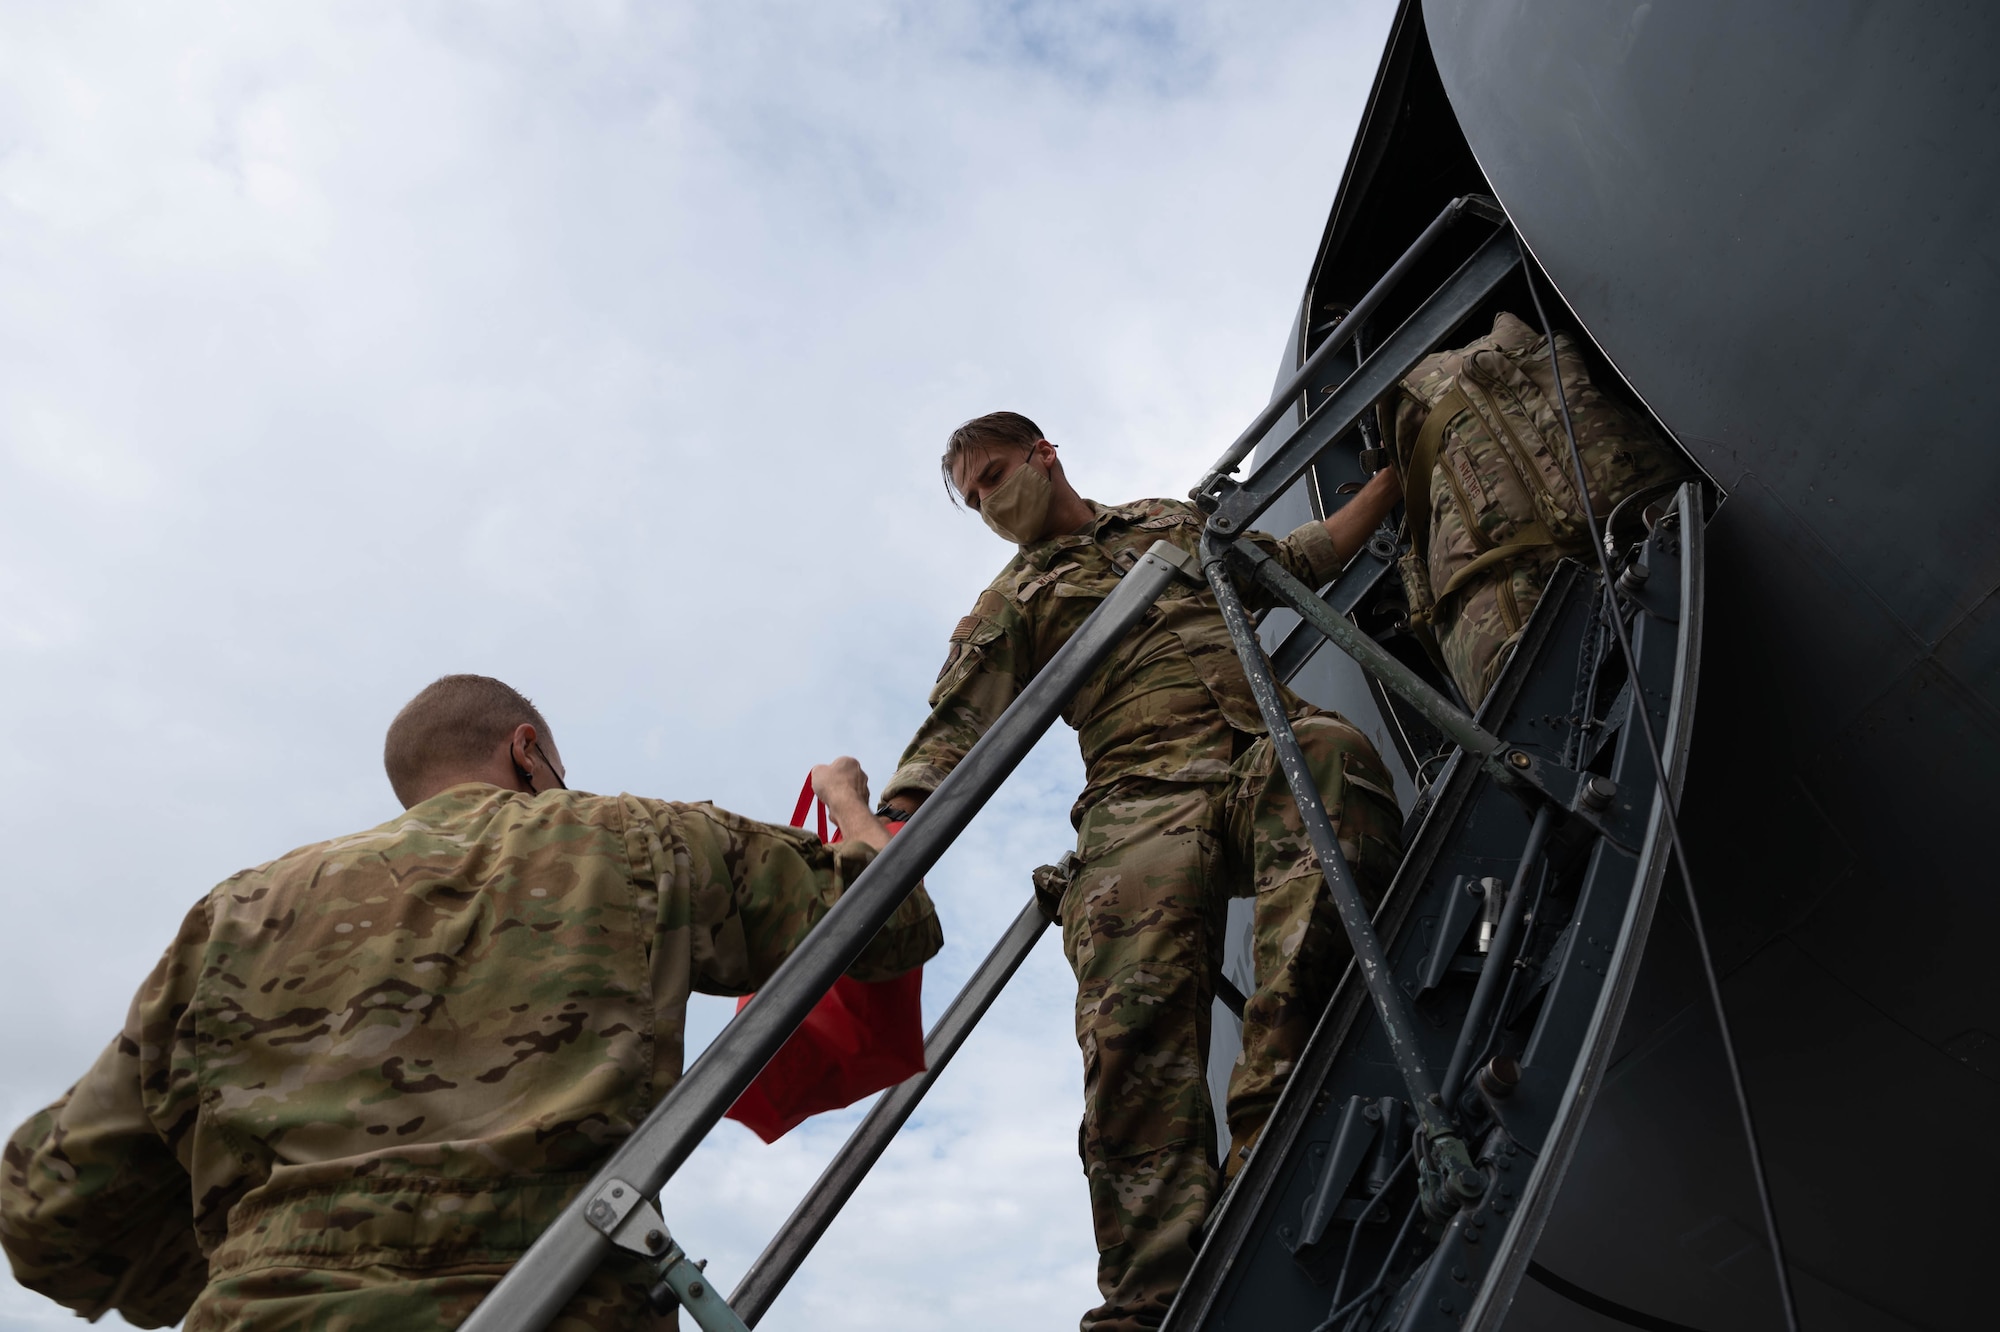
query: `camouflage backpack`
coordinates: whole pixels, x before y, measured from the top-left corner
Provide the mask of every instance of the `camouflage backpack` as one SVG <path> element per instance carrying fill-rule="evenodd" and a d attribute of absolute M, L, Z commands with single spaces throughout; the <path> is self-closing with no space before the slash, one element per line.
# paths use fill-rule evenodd
<path fill-rule="evenodd" d="M 1561 557 L 1590 558 L 1590 539 L 1555 393 L 1546 340 L 1512 314 L 1500 313 L 1489 337 L 1421 361 L 1384 404 L 1404 482 L 1409 551 L 1399 564 L 1415 628 L 1434 637 L 1434 654 L 1475 709 L 1498 676 Z M 1607 398 L 1593 385 L 1572 341 L 1559 333 L 1555 339 L 1563 387 L 1599 523 L 1625 498 L 1683 478 L 1689 470 L 1676 451 L 1643 417 Z"/>

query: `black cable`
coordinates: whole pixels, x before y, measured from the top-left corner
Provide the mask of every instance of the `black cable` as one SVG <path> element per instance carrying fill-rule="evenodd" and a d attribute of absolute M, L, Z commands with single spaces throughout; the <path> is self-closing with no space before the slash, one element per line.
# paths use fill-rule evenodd
<path fill-rule="evenodd" d="M 1538 1263 L 1531 1261 L 1526 1269 L 1528 1275 L 1554 1293 L 1602 1316 L 1648 1332 L 1700 1332 L 1700 1330 L 1639 1310 L 1633 1309 L 1568 1281 Z"/>
<path fill-rule="evenodd" d="M 1517 234 L 1523 261 L 1523 274 L 1547 343 L 1558 405 L 1575 471 L 1579 496 L 1601 574 L 1611 627 L 1620 649 L 1635 694 L 1632 714 L 1645 738 L 1659 790 L 1661 810 L 1679 868 L 1701 960 L 1745 1137 L 1758 1197 L 1772 1253 L 1781 1302 L 1789 1332 L 1800 1332 L 1788 1270 L 1755 1126 L 1678 823 L 1665 763 L 1638 690 L 1639 670 L 1616 598 L 1616 587 L 1590 496 L 1588 478 L 1570 415 L 1553 333 L 1533 276 L 1533 262 Z"/>
<path fill-rule="evenodd" d="M 1385 1199 L 1405 1168 L 1414 1160 L 1414 1146 L 1402 1156 L 1381 1187 L 1372 1194 L 1361 1216 L 1354 1222 L 1337 1279 L 1331 1303 L 1336 1306 L 1340 1303 L 1363 1224 L 1368 1214 L 1378 1202 Z"/>
<path fill-rule="evenodd" d="M 1336 1308 L 1312 1332 L 1331 1332 L 1336 1324 L 1352 1315 L 1377 1294 L 1385 1283 L 1395 1259 L 1407 1239 L 1409 1230 L 1418 1213 L 1421 1202 L 1421 1197 L 1412 1203 L 1386 1255 L 1374 1281 L 1345 1305 Z"/>
<path fill-rule="evenodd" d="M 1421 788 L 1428 787 L 1436 778 L 1424 776 L 1434 764 L 1440 767 L 1449 760 L 1456 751 L 1455 748 L 1434 754 L 1418 763 L 1417 774 L 1413 784 Z"/>

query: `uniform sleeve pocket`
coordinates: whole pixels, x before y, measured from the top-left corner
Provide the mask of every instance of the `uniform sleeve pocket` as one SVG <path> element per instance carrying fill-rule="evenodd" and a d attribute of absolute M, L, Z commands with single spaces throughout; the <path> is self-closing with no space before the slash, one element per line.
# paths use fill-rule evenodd
<path fill-rule="evenodd" d="M 952 633 L 947 657 L 938 675 L 928 699 L 929 705 L 934 707 L 977 671 L 989 645 L 1002 635 L 1003 629 L 999 623 L 980 617 L 968 616 L 961 620 Z"/>
<path fill-rule="evenodd" d="M 1398 808 L 1398 802 L 1387 775 L 1373 769 L 1360 757 L 1351 752 L 1344 755 L 1342 764 L 1344 784 L 1373 794 L 1393 809 Z"/>
<path fill-rule="evenodd" d="M 1338 821 L 1338 838 L 1367 900 L 1372 904 L 1381 898 L 1401 861 L 1402 815 L 1388 775 L 1360 754 L 1349 752 L 1342 755 L 1342 806 Z"/>

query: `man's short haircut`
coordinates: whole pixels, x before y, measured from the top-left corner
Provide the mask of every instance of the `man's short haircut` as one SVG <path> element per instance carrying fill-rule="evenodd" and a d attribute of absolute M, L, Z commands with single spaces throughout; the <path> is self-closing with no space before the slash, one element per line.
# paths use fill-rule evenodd
<path fill-rule="evenodd" d="M 997 411 L 966 421 L 952 432 L 941 460 L 941 472 L 949 494 L 956 501 L 959 495 L 953 471 L 959 460 L 971 449 L 985 447 L 1011 447 L 1026 452 L 1044 437 L 1039 427 L 1024 415 L 1009 411 Z"/>
<path fill-rule="evenodd" d="M 397 797 L 409 808 L 434 774 L 472 768 L 486 761 L 519 725 L 531 722 L 545 739 L 550 734 L 547 722 L 529 699 L 501 681 L 480 674 L 445 675 L 423 689 L 401 709 L 389 727 L 384 746 L 384 767 Z"/>

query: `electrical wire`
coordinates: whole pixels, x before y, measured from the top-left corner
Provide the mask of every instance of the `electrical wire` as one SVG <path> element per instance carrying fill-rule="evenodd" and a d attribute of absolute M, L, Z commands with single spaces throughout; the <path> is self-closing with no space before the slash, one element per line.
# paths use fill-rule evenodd
<path fill-rule="evenodd" d="M 1431 767 L 1436 764 L 1440 769 L 1457 751 L 1456 746 L 1433 755 L 1419 762 L 1413 784 L 1421 790 L 1426 789 L 1436 778 L 1428 774 Z"/>
<path fill-rule="evenodd" d="M 1647 1332 L 1699 1332 L 1703 1331 L 1619 1303 L 1569 1281 L 1538 1263 L 1531 1261 L 1527 1268 L 1527 1275 L 1554 1293 L 1604 1317 Z"/>
<path fill-rule="evenodd" d="M 1603 581 L 1609 620 L 1635 691 L 1633 714 L 1646 741 L 1660 795 L 1660 806 L 1680 875 L 1741 1121 L 1772 1256 L 1782 1307 L 1789 1332 L 1799 1332 L 1799 1324 L 1785 1256 L 1753 1117 L 1679 826 L 1659 742 L 1638 693 L 1639 668 L 1617 603 L 1615 584 L 1590 496 L 1587 473 L 1574 430 L 1553 335 L 1533 274 L 1534 262 L 1517 235 L 1523 262 L 1523 272 L 1548 348 L 1558 406 L 1576 474 L 1578 492 Z"/>
<path fill-rule="evenodd" d="M 1331 1332 L 1338 1323 L 1349 1318 L 1379 1292 L 1386 1281 L 1397 1255 L 1401 1251 L 1421 1205 L 1420 1198 L 1412 1202 L 1373 1282 L 1345 1305 L 1337 1307 L 1311 1332 Z"/>
<path fill-rule="evenodd" d="M 1337 1279 L 1331 1303 L 1336 1306 L 1340 1303 L 1363 1224 L 1369 1212 L 1377 1203 L 1385 1198 L 1396 1183 L 1405 1167 L 1414 1160 L 1415 1150 L 1413 1145 L 1400 1159 L 1382 1185 L 1370 1198 L 1361 1216 L 1354 1222 Z"/>

